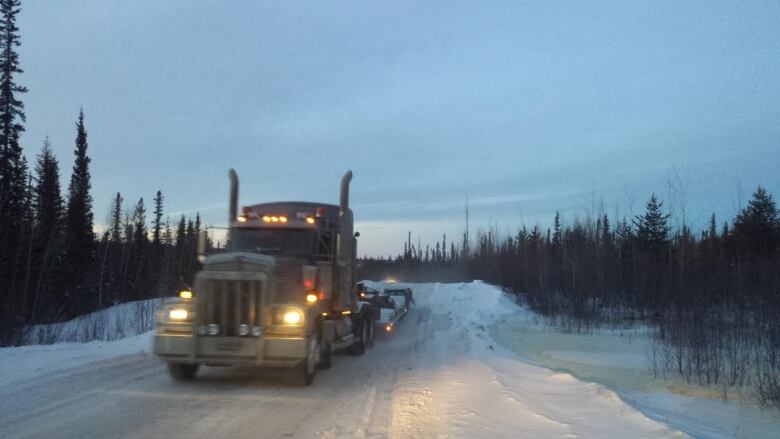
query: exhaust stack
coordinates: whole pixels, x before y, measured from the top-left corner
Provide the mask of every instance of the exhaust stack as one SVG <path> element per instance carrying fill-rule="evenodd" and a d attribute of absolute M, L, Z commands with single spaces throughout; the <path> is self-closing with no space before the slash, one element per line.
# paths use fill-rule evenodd
<path fill-rule="evenodd" d="M 230 185 L 229 215 L 229 224 L 235 223 L 238 213 L 238 179 L 237 174 L 234 169 L 230 169 L 229 173 Z"/>
<path fill-rule="evenodd" d="M 351 181 L 352 177 L 352 171 L 347 171 L 342 178 L 341 183 L 340 195 L 339 216 L 343 218 L 348 215 L 349 203 L 349 185 Z"/>

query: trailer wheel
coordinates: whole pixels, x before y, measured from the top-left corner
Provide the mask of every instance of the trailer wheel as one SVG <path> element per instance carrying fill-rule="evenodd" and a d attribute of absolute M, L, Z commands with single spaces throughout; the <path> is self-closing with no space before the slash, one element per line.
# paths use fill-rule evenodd
<path fill-rule="evenodd" d="M 193 380 L 199 368 L 199 364 L 189 364 L 168 362 L 168 369 L 170 374 L 174 380 L 179 381 L 188 381 Z"/>

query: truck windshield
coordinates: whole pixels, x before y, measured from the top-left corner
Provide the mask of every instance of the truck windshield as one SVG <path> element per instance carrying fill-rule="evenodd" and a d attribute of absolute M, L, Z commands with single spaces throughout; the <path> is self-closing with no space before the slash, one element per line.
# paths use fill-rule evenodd
<path fill-rule="evenodd" d="M 231 246 L 234 251 L 244 251 L 271 254 L 280 254 L 300 256 L 310 255 L 313 251 L 316 237 L 314 230 L 304 229 L 295 229 L 265 228 L 251 229 L 237 228 L 232 230 L 232 242 Z"/>

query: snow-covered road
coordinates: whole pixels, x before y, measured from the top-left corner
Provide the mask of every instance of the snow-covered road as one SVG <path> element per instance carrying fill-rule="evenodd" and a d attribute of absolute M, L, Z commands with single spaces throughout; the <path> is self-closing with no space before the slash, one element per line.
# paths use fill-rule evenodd
<path fill-rule="evenodd" d="M 378 334 L 376 346 L 363 357 L 333 356 L 333 368 L 319 373 L 312 387 L 295 387 L 281 371 L 222 368 L 203 368 L 193 383 L 176 383 L 169 378 L 163 364 L 147 352 L 94 361 L 63 369 L 54 367 L 48 373 L 19 375 L 19 379 L 0 381 L 0 438 L 74 437 L 203 438 L 227 437 L 300 438 L 385 437 L 393 438 L 470 437 L 541 438 L 545 437 L 630 438 L 685 437 L 666 425 L 650 419 L 621 401 L 614 393 L 598 385 L 579 381 L 570 375 L 527 364 L 491 341 L 485 326 L 513 307 L 496 288 L 478 282 L 470 284 L 412 284 L 417 304 L 391 334 Z M 24 353 L 9 351 L 0 354 L 1 370 L 14 367 L 7 362 L 14 361 L 23 368 Z"/>

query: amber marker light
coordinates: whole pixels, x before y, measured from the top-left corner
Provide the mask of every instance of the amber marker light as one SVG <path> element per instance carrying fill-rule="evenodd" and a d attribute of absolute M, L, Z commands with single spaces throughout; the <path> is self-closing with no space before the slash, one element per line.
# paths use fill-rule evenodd
<path fill-rule="evenodd" d="M 309 224 L 313 224 L 315 223 L 315 219 L 311 217 L 307 217 L 306 220 L 307 223 Z"/>
<path fill-rule="evenodd" d="M 182 291 L 180 291 L 179 294 L 180 298 L 186 299 L 190 299 L 194 296 L 193 295 L 192 291 L 186 290 Z"/>
<path fill-rule="evenodd" d="M 306 295 L 306 301 L 311 304 L 316 303 L 318 300 L 318 298 L 316 294 L 310 293 Z"/>

